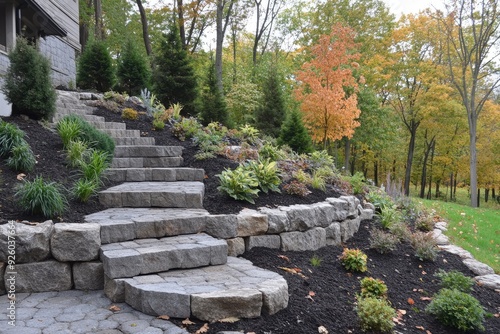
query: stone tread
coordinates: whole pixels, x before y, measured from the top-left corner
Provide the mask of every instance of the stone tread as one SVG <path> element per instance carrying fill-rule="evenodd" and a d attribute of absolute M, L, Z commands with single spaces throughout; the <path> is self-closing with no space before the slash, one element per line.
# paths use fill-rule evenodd
<path fill-rule="evenodd" d="M 201 232 L 205 230 L 205 217 L 209 216 L 209 212 L 203 209 L 181 209 L 169 208 L 165 209 L 153 208 L 111 208 L 106 210 L 88 215 L 84 218 L 86 223 L 98 223 L 101 227 L 101 243 L 104 244 L 124 241 L 142 238 L 158 238 L 186 234 L 192 234 Z"/>
<path fill-rule="evenodd" d="M 124 130 L 126 129 L 126 125 L 125 123 L 115 122 L 109 122 L 93 121 L 89 121 L 90 124 L 94 127 L 98 129 L 119 129 Z"/>
<path fill-rule="evenodd" d="M 195 268 L 212 265 L 220 265 L 226 263 L 227 257 L 227 244 L 225 240 L 216 239 L 204 233 L 169 237 L 158 239 L 138 239 L 131 241 L 109 244 L 101 246 L 100 254 L 100 258 L 103 263 L 104 273 L 109 278 L 122 278 L 166 271 L 181 268 Z"/>
<path fill-rule="evenodd" d="M 114 182 L 132 182 L 155 181 L 161 181 L 165 182 L 176 181 L 204 181 L 205 173 L 203 169 L 179 167 L 180 168 L 152 168 L 148 167 L 146 168 L 113 168 L 107 169 L 105 173 L 107 180 Z"/>
<path fill-rule="evenodd" d="M 179 181 L 175 182 L 127 182 L 104 190 L 99 193 L 99 197 L 101 204 L 108 208 L 115 207 L 141 207 L 145 208 L 150 207 L 177 208 L 203 208 L 204 185 L 202 182 L 190 181 Z"/>
<path fill-rule="evenodd" d="M 111 168 L 138 168 L 173 167 L 178 167 L 182 165 L 183 161 L 183 157 L 177 156 L 179 157 L 124 157 L 120 158 L 114 157 L 112 161 Z"/>
<path fill-rule="evenodd" d="M 140 137 L 140 130 L 134 130 L 114 129 L 103 129 L 101 130 L 114 138 L 125 137 Z"/>
<path fill-rule="evenodd" d="M 118 145 L 154 145 L 156 140 L 152 137 L 121 137 L 119 138 L 114 138 L 115 144 Z"/>
<path fill-rule="evenodd" d="M 213 321 L 231 317 L 259 317 L 262 313 L 273 314 L 288 306 L 288 287 L 285 279 L 277 273 L 256 267 L 248 260 L 228 256 L 226 264 L 217 266 L 186 270 L 177 270 L 160 273 L 153 275 L 141 276 L 125 279 L 113 280 L 117 286 L 122 285 L 123 296 L 126 302 L 134 308 L 144 313 L 157 316 L 167 314 L 174 317 L 185 318 L 191 315 L 206 321 Z M 118 296 L 107 296 L 114 300 Z"/>
<path fill-rule="evenodd" d="M 114 156 L 118 158 L 125 157 L 181 157 L 183 148 L 180 146 L 168 146 L 146 145 L 117 145 L 114 152 Z"/>

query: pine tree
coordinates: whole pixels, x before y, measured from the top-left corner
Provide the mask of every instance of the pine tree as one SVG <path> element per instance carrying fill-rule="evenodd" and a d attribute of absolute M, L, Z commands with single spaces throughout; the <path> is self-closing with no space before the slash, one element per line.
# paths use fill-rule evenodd
<path fill-rule="evenodd" d="M 13 104 L 13 114 L 24 114 L 35 119 L 50 119 L 55 111 L 56 94 L 51 82 L 50 73 L 51 69 L 50 62 L 23 38 L 18 38 L 15 47 L 9 54 L 10 65 L 5 76 L 5 81 L 2 90 L 6 97 L 7 101 Z"/>
<path fill-rule="evenodd" d="M 113 87 L 115 79 L 114 76 L 114 71 L 111 56 L 104 43 L 98 40 L 92 40 L 87 45 L 79 59 L 77 75 L 77 85 L 83 89 L 94 89 L 100 92 L 104 92 L 108 91 Z"/>
<path fill-rule="evenodd" d="M 297 110 L 292 110 L 287 116 L 285 120 L 281 129 L 280 136 L 278 139 L 278 145 L 287 145 L 291 148 L 298 153 L 307 153 L 312 151 L 311 138 L 308 132 L 303 123 L 301 113 Z"/>
<path fill-rule="evenodd" d="M 200 113 L 200 117 L 205 125 L 212 122 L 219 122 L 224 125 L 229 126 L 229 118 L 227 108 L 225 103 L 224 98 L 217 85 L 216 77 L 215 72 L 215 65 L 213 61 L 211 61 L 207 72 L 206 85 L 203 94 L 202 109 Z"/>
<path fill-rule="evenodd" d="M 187 53 L 182 44 L 180 37 L 176 20 L 174 18 L 171 23 L 169 33 L 163 36 L 160 47 L 155 58 L 153 76 L 154 86 L 153 90 L 160 101 L 166 106 L 176 103 L 180 103 L 184 106 L 183 111 L 187 114 L 195 115 L 195 102 L 197 95 L 197 87 L 196 78 Z"/>
<path fill-rule="evenodd" d="M 260 107 L 255 110 L 255 122 L 258 129 L 263 133 L 274 137 L 278 137 L 280 133 L 280 129 L 285 119 L 286 113 L 284 100 L 281 85 L 281 81 L 276 66 L 272 65 L 270 69 L 264 85 L 263 99 Z"/>
<path fill-rule="evenodd" d="M 141 53 L 132 39 L 128 39 L 124 46 L 118 59 L 117 74 L 120 89 L 125 91 L 132 96 L 138 96 L 143 88 L 147 88 L 150 74 L 147 61 Z"/>

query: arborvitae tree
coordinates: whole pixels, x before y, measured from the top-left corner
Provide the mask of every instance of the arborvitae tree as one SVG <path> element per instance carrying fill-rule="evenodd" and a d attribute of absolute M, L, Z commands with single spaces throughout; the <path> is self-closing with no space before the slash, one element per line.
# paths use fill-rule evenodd
<path fill-rule="evenodd" d="M 10 65 L 5 76 L 5 81 L 2 90 L 5 95 L 8 102 L 13 104 L 13 114 L 24 114 L 35 119 L 50 119 L 55 111 L 56 94 L 51 81 L 50 74 L 51 68 L 49 60 L 42 55 L 25 39 L 21 37 L 17 39 L 15 48 L 9 54 Z"/>
<path fill-rule="evenodd" d="M 211 122 L 219 122 L 227 126 L 228 126 L 229 118 L 224 98 L 217 85 L 216 77 L 215 72 L 215 65 L 213 61 L 211 61 L 209 66 L 207 74 L 206 83 L 205 87 L 203 91 L 202 109 L 200 113 L 200 117 L 205 125 Z"/>
<path fill-rule="evenodd" d="M 98 40 L 89 41 L 80 58 L 78 63 L 77 78 L 77 85 L 83 89 L 94 89 L 100 92 L 104 92 L 108 91 L 113 87 L 115 78 L 114 77 L 114 71 L 111 56 L 104 43 Z"/>
<path fill-rule="evenodd" d="M 140 52 L 133 40 L 129 38 L 123 47 L 118 60 L 117 73 L 119 89 L 126 91 L 129 95 L 134 96 L 140 95 L 141 89 L 147 88 L 150 74 L 148 63 L 146 59 Z"/>
<path fill-rule="evenodd" d="M 263 133 L 274 137 L 278 137 L 280 133 L 280 129 L 285 119 L 286 113 L 285 104 L 281 85 L 281 81 L 276 66 L 272 65 L 270 68 L 268 75 L 264 84 L 263 99 L 260 107 L 255 110 L 255 123 L 258 129 Z"/>
<path fill-rule="evenodd" d="M 153 90 L 156 94 L 157 98 L 166 106 L 176 103 L 180 103 L 184 106 L 183 111 L 186 114 L 195 115 L 195 102 L 197 95 L 197 87 L 196 78 L 187 53 L 182 44 L 180 37 L 176 20 L 174 18 L 170 26 L 170 30 L 168 34 L 164 34 L 159 49 L 156 53 L 153 70 Z"/>
<path fill-rule="evenodd" d="M 311 152 L 312 148 L 311 142 L 311 138 L 308 132 L 303 123 L 301 113 L 297 110 L 292 110 L 287 116 L 285 120 L 281 129 L 280 136 L 278 139 L 278 145 L 289 145 L 292 149 L 298 153 L 306 153 Z"/>

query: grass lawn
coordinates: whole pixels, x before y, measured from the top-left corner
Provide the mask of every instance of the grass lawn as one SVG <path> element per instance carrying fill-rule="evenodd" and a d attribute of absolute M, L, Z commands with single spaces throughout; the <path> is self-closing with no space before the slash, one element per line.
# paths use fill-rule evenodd
<path fill-rule="evenodd" d="M 424 207 L 435 210 L 443 219 L 448 222 L 448 230 L 446 233 L 452 243 L 461 247 L 471 252 L 476 259 L 491 266 L 497 274 L 500 274 L 500 206 L 492 201 L 487 203 L 487 207 L 483 207 L 475 209 L 463 204 L 439 201 L 437 200 L 425 200 L 414 198 L 418 203 L 422 203 Z"/>

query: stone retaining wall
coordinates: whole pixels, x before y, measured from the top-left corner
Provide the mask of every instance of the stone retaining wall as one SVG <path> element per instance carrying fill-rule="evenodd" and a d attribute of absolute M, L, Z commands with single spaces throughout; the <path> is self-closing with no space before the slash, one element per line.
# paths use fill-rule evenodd
<path fill-rule="evenodd" d="M 373 218 L 373 207 L 363 208 L 355 196 L 345 196 L 338 198 L 330 198 L 323 202 L 310 205 L 297 205 L 275 208 L 261 208 L 257 210 L 242 210 L 238 215 L 208 215 L 204 217 L 204 232 L 221 239 L 226 239 L 228 246 L 228 255 L 237 256 L 254 247 L 266 247 L 295 251 L 315 250 L 328 245 L 339 245 L 354 235 L 358 231 L 361 220 Z M 51 220 L 35 225 L 14 222 L 16 233 L 15 284 L 16 292 L 38 292 L 70 290 L 68 289 L 91 290 L 103 289 L 104 281 L 102 264 L 99 260 L 99 252 L 101 245 L 101 233 L 99 224 L 91 223 L 78 224 L 62 223 L 54 224 Z M 0 226 L 0 294 L 5 294 L 9 289 L 10 270 L 6 269 L 9 229 L 13 227 L 9 224 Z"/>

